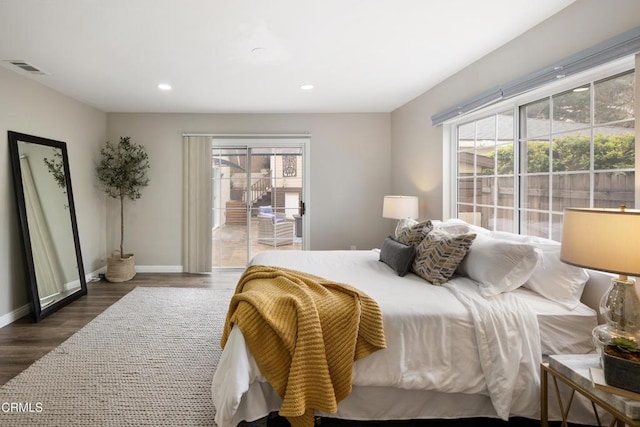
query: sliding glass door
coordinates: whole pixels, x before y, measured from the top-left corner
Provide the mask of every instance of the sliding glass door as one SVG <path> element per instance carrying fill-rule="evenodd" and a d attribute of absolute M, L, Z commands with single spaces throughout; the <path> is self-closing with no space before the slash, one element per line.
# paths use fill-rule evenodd
<path fill-rule="evenodd" d="M 300 250 L 305 248 L 305 157 L 306 145 L 305 141 L 264 138 L 249 141 L 214 137 L 212 152 L 213 181 L 212 232 L 212 268 L 244 268 L 256 253 L 274 250 Z"/>

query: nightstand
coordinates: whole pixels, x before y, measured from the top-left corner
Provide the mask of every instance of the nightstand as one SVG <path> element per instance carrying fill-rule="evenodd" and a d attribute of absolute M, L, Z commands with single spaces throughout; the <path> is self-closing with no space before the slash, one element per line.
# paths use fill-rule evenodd
<path fill-rule="evenodd" d="M 600 356 L 596 354 L 589 354 L 585 355 L 555 355 L 549 356 L 549 362 L 541 364 L 541 427 L 548 427 L 548 387 L 550 375 L 563 419 L 563 426 L 567 425 L 567 417 L 576 391 L 591 401 L 598 424 L 601 425 L 600 420 L 596 412 L 596 406 L 600 407 L 610 413 L 615 419 L 610 426 L 624 427 L 622 426 L 640 427 L 640 401 L 616 395 L 594 388 L 592 384 L 589 371 L 590 367 L 600 367 Z M 558 380 L 571 388 L 570 400 L 566 403 L 560 399 L 558 386 Z"/>

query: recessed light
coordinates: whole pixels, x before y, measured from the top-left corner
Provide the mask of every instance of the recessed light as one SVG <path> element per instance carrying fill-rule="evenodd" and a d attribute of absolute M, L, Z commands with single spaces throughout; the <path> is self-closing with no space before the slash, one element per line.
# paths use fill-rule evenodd
<path fill-rule="evenodd" d="M 573 92 L 579 92 L 588 91 L 589 89 L 589 87 L 587 86 L 582 86 L 584 87 L 580 87 L 573 89 Z"/>
<path fill-rule="evenodd" d="M 300 86 L 301 91 L 302 90 L 311 90 L 315 87 L 314 86 L 313 84 L 304 84 Z"/>
<path fill-rule="evenodd" d="M 161 83 L 157 85 L 158 89 L 165 91 L 171 90 L 172 89 L 171 85 L 165 83 Z"/>

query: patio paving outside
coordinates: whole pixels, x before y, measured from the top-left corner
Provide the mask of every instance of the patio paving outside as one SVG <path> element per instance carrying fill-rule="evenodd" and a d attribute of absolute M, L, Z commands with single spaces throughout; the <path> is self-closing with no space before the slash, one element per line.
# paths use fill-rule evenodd
<path fill-rule="evenodd" d="M 245 268 L 249 260 L 247 258 L 247 229 L 246 225 L 240 224 L 224 224 L 212 231 L 212 266 L 214 270 L 220 268 Z M 250 233 L 251 243 L 251 257 L 262 252 L 277 250 L 302 250 L 302 238 L 293 237 L 293 244 L 274 247 L 269 245 L 258 243 L 258 221 L 255 217 L 251 219 L 251 229 Z"/>

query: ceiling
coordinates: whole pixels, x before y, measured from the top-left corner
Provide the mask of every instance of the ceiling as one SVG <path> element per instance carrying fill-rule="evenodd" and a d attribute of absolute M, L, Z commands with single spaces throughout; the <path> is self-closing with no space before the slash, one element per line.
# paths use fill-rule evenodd
<path fill-rule="evenodd" d="M 48 74 L 29 74 L 8 63 L 3 65 L 56 90 L 106 112 L 268 113 L 273 112 L 390 112 L 569 5 L 573 0 L 49 0 L 0 0 L 0 60 L 23 60 Z M 173 89 L 164 92 L 158 89 L 158 83 L 169 83 Z M 313 90 L 300 90 L 302 84 L 314 84 Z"/>

